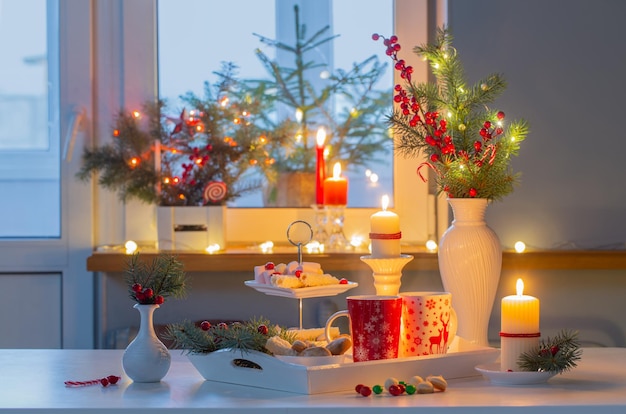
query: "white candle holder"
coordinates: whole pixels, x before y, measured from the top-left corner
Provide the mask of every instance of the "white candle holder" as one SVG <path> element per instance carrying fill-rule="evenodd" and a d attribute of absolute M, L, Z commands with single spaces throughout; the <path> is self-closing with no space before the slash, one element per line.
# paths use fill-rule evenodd
<path fill-rule="evenodd" d="M 340 252 L 350 249 L 350 245 L 344 234 L 343 228 L 344 226 L 344 214 L 345 206 L 341 205 L 330 205 L 326 207 L 328 214 L 328 225 L 330 230 L 325 250 L 332 252 Z"/>
<path fill-rule="evenodd" d="M 360 259 L 368 265 L 373 271 L 374 284 L 377 295 L 392 296 L 398 295 L 401 284 L 402 270 L 406 264 L 413 260 L 414 256 L 401 254 L 400 256 L 388 258 L 375 258 L 371 256 L 362 256 Z"/>
<path fill-rule="evenodd" d="M 317 242 L 321 244 L 325 244 L 328 240 L 327 223 L 328 225 L 328 216 L 327 211 L 324 206 L 315 204 L 311 206 L 314 212 L 314 234 L 312 240 Z"/>

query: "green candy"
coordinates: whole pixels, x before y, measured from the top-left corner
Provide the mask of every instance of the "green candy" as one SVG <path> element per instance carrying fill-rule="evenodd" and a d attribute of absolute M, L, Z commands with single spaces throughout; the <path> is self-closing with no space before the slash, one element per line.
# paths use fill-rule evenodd
<path fill-rule="evenodd" d="M 411 395 L 415 393 L 416 392 L 416 388 L 415 386 L 411 384 L 408 384 L 405 386 L 405 390 L 407 394 Z"/>
<path fill-rule="evenodd" d="M 383 387 L 380 385 L 375 385 L 372 387 L 372 391 L 376 394 L 381 394 L 383 391 Z"/>

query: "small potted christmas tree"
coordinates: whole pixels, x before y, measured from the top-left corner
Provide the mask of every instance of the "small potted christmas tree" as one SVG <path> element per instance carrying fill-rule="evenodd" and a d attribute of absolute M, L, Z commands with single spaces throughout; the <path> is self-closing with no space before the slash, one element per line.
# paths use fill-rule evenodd
<path fill-rule="evenodd" d="M 260 169 L 267 181 L 265 188 L 265 206 L 309 207 L 315 203 L 316 144 L 315 140 L 319 128 L 324 128 L 326 133 L 327 166 L 340 161 L 344 170 L 364 166 L 392 148 L 385 120 L 386 111 L 391 102 L 391 90 L 376 90 L 376 85 L 384 75 L 386 64 L 380 63 L 376 56 L 372 56 L 346 70 L 329 68 L 315 52 L 323 45 L 333 41 L 337 37 L 329 34 L 330 26 L 326 26 L 307 37 L 306 25 L 300 23 L 298 6 L 294 6 L 295 43 L 290 44 L 255 34 L 263 44 L 273 47 L 288 57 L 289 63 L 270 59 L 262 50 L 257 50 L 257 55 L 266 70 L 268 77 L 264 79 L 250 79 L 242 81 L 246 88 L 239 90 L 253 102 L 258 103 L 256 124 L 264 133 L 253 149 L 256 168 Z M 287 189 L 293 197 L 281 196 L 279 192 Z M 303 191 L 298 192 L 296 186 L 300 186 Z"/>
<path fill-rule="evenodd" d="M 236 99 L 238 85 L 235 65 L 226 63 L 222 68 L 219 80 L 215 85 L 205 84 L 204 97 L 189 93 L 181 98 L 186 107 L 176 115 L 171 115 L 165 102 L 147 103 L 142 112 L 122 109 L 117 117 L 112 131 L 113 141 L 98 147 L 84 149 L 83 164 L 77 175 L 82 180 L 90 179 L 95 172 L 98 176 L 98 184 L 105 188 L 116 191 L 122 200 L 135 199 L 158 206 L 159 231 L 164 230 L 159 236 L 159 247 L 164 250 L 186 248 L 206 248 L 210 243 L 224 247 L 224 210 L 226 203 L 259 188 L 259 181 L 248 177 L 252 154 L 251 149 L 259 134 L 254 123 L 249 121 L 249 102 Z M 179 206 L 185 206 L 184 212 L 180 213 Z M 180 243 L 174 243 L 177 235 Z"/>

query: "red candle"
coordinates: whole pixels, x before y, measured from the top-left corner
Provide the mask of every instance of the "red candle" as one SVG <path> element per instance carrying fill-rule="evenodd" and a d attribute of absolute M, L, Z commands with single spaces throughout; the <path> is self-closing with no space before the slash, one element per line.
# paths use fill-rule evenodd
<path fill-rule="evenodd" d="M 339 162 L 336 162 L 333 168 L 333 177 L 327 178 L 324 182 L 324 205 L 347 205 L 347 198 L 348 182 L 346 178 L 341 176 L 341 166 Z"/>
<path fill-rule="evenodd" d="M 324 203 L 324 182 L 326 178 L 324 155 L 324 146 L 326 135 L 324 128 L 320 127 L 318 130 L 316 140 L 317 145 L 316 146 L 317 161 L 316 170 L 316 204 L 321 205 Z"/>

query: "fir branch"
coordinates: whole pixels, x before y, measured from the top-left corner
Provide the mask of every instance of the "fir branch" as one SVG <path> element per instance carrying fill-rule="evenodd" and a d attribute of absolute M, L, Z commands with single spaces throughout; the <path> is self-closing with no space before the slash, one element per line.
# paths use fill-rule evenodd
<path fill-rule="evenodd" d="M 266 318 L 254 318 L 244 323 L 236 322 L 229 325 L 222 323 L 212 326 L 205 330 L 193 322 L 187 321 L 167 326 L 165 337 L 172 341 L 174 348 L 181 349 L 186 353 L 209 353 L 221 349 L 237 349 L 243 352 L 256 351 L 266 353 L 270 353 L 265 347 L 268 337 L 279 336 L 292 344 L 296 336 L 278 325 L 272 325 Z M 261 325 L 265 329 L 260 329 Z"/>
<path fill-rule="evenodd" d="M 553 372 L 558 374 L 572 369 L 577 366 L 577 362 L 581 359 L 582 352 L 578 338 L 578 332 L 566 330 L 562 330 L 553 338 L 548 337 L 540 342 L 539 346 L 532 350 L 524 353 L 519 357 L 518 362 L 519 367 L 525 371 L 530 371 Z"/>
<path fill-rule="evenodd" d="M 131 299 L 141 304 L 159 304 L 163 303 L 164 299 L 169 297 L 182 298 L 186 295 L 187 279 L 183 263 L 175 256 L 164 254 L 158 254 L 150 263 L 140 260 L 140 253 L 134 253 L 128 261 L 125 271 L 129 295 Z M 146 293 L 149 288 L 150 294 Z"/>

